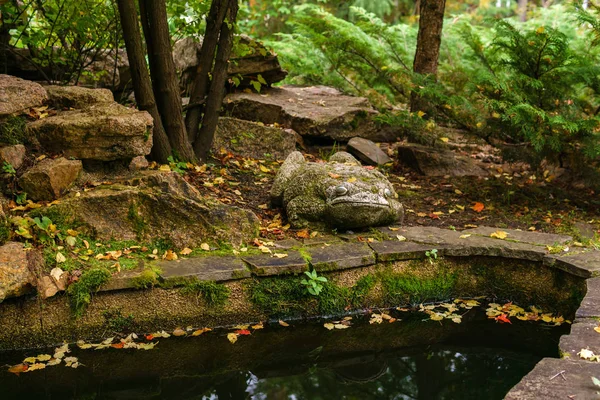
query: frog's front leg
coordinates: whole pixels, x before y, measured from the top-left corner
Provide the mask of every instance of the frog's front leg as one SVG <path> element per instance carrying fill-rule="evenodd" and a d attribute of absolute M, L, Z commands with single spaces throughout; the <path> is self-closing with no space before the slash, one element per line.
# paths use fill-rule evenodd
<path fill-rule="evenodd" d="M 302 228 L 307 226 L 309 222 L 324 222 L 325 206 L 325 202 L 318 198 L 307 196 L 299 196 L 289 201 L 286 207 L 287 218 L 291 225 L 296 228 Z"/>

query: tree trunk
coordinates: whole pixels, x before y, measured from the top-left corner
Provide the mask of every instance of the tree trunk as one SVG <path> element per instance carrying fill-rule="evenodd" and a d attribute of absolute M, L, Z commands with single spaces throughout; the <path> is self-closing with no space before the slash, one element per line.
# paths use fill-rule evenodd
<path fill-rule="evenodd" d="M 151 154 L 151 158 L 162 163 L 166 163 L 168 158 L 171 154 L 171 147 L 165 131 L 157 108 L 152 90 L 150 77 L 148 73 L 138 22 L 137 11 L 133 0 L 118 0 L 118 6 L 125 44 L 130 65 L 130 69 L 135 96 L 138 108 L 149 112 L 154 120 L 153 137 L 153 145 Z"/>
<path fill-rule="evenodd" d="M 178 159 L 185 161 L 195 161 L 195 156 L 186 134 L 178 82 L 172 54 L 166 11 L 165 0 L 139 0 L 140 6 L 140 11 L 146 19 L 143 24 L 145 36 L 148 43 L 148 53 L 155 97 L 158 108 L 163 124 L 166 129 L 170 144 Z"/>
<path fill-rule="evenodd" d="M 239 7 L 238 0 L 229 0 L 225 19 L 221 26 L 215 63 L 213 70 L 212 79 L 208 96 L 201 128 L 198 137 L 194 143 L 194 150 L 197 157 L 201 160 L 206 160 L 209 151 L 212 144 L 216 127 L 218 122 L 219 114 L 222 104 L 225 91 L 225 82 L 227 78 L 227 68 L 232 46 L 233 40 L 234 25 Z"/>
<path fill-rule="evenodd" d="M 228 0 L 213 0 L 207 18 L 205 34 L 202 45 L 199 58 L 199 64 L 196 72 L 197 74 L 194 80 L 185 121 L 189 141 L 193 143 L 196 139 L 199 130 L 209 85 L 209 77 L 212 67 L 220 31 L 223 23 L 228 6 Z"/>
<path fill-rule="evenodd" d="M 417 47 L 414 60 L 413 69 L 414 73 L 430 75 L 434 80 L 437 74 L 438 63 L 445 4 L 445 0 L 420 0 L 420 11 L 419 28 L 417 42 Z M 413 91 L 411 95 L 411 111 L 415 112 L 419 110 L 428 109 L 428 105 Z"/>
<path fill-rule="evenodd" d="M 528 1 L 526 0 L 518 0 L 518 7 L 517 5 L 518 10 L 519 18 L 521 22 L 526 22 L 527 18 L 527 9 Z"/>

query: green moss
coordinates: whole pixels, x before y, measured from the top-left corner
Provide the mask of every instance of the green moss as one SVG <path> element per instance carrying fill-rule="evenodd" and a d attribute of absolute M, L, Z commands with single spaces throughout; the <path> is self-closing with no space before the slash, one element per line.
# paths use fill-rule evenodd
<path fill-rule="evenodd" d="M 92 295 L 94 293 L 104 284 L 109 281 L 111 274 L 106 268 L 94 268 L 83 272 L 78 281 L 70 285 L 67 290 L 67 294 L 73 311 L 76 316 L 81 316 L 91 301 Z"/>
<path fill-rule="evenodd" d="M 364 300 L 366 297 L 372 290 L 375 286 L 378 280 L 375 275 L 370 274 L 364 276 L 359 279 L 352 289 L 351 299 L 351 303 L 354 307 L 367 306 L 364 304 Z"/>
<path fill-rule="evenodd" d="M 29 142 L 28 137 L 26 131 L 26 119 L 21 117 L 13 116 L 6 119 L 0 123 L 0 142 L 9 144 L 13 145 L 18 144 L 26 144 Z"/>
<path fill-rule="evenodd" d="M 134 288 L 139 289 L 146 289 L 151 288 L 155 286 L 159 283 L 159 278 L 160 270 L 157 268 L 148 267 L 150 268 L 145 268 L 139 276 L 132 279 L 132 284 Z"/>
<path fill-rule="evenodd" d="M 0 245 L 4 244 L 5 243 L 10 239 L 11 233 L 10 225 L 8 221 L 8 220 L 4 218 L 0 220 Z"/>
<path fill-rule="evenodd" d="M 185 295 L 195 295 L 203 298 L 207 305 L 212 306 L 222 306 L 227 302 L 230 292 L 229 288 L 222 284 L 217 283 L 213 281 L 192 281 L 185 284 L 185 286 L 181 289 L 181 293 Z"/>
<path fill-rule="evenodd" d="M 298 252 L 303 259 L 304 259 L 306 263 L 311 264 L 312 261 L 312 257 L 309 251 L 305 248 L 300 248 L 299 247 Z"/>
<path fill-rule="evenodd" d="M 387 272 L 383 274 L 381 278 L 384 295 L 386 302 L 393 304 L 418 304 L 427 301 L 432 301 L 445 300 L 451 297 L 457 280 L 456 274 L 445 270 L 440 270 L 430 277 L 419 277 L 411 274 Z"/>
<path fill-rule="evenodd" d="M 139 213 L 137 205 L 134 203 L 132 203 L 129 208 L 127 217 L 132 224 L 132 226 L 138 240 L 142 240 L 142 239 L 147 228 L 147 224 Z"/>
<path fill-rule="evenodd" d="M 300 283 L 298 279 L 274 277 L 275 278 L 262 278 L 254 281 L 249 285 L 250 297 L 251 302 L 263 313 L 271 317 L 282 317 L 298 315 L 307 310 L 307 301 L 316 301 L 315 296 L 310 296 L 305 289 Z"/>
<path fill-rule="evenodd" d="M 124 333 L 131 330 L 134 322 L 134 318 L 132 314 L 125 316 L 122 314 L 121 309 L 113 308 L 108 310 L 103 311 L 102 314 L 105 320 L 105 325 L 110 331 L 117 333 Z"/>

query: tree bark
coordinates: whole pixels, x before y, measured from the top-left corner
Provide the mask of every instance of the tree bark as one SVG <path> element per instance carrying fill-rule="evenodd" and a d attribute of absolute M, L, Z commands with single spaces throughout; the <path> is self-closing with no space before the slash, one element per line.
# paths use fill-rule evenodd
<path fill-rule="evenodd" d="M 171 147 L 160 117 L 153 94 L 150 77 L 148 73 L 138 22 L 137 11 L 135 5 L 134 0 L 118 0 L 118 6 L 125 44 L 130 65 L 130 69 L 135 96 L 138 108 L 149 112 L 154 120 L 153 137 L 153 145 L 151 153 L 151 158 L 162 163 L 168 163 L 167 159 L 171 154 Z"/>
<path fill-rule="evenodd" d="M 517 7 L 520 21 L 522 22 L 526 22 L 527 18 L 527 9 L 528 1 L 526 0 L 518 0 L 518 4 Z"/>
<path fill-rule="evenodd" d="M 165 0 L 139 0 L 142 18 L 146 18 L 143 24 L 145 36 L 148 43 L 148 53 L 155 97 L 159 112 L 173 151 L 178 159 L 185 161 L 195 161 L 195 156 L 192 147 L 187 138 L 184 121 L 178 82 L 172 54 L 166 11 Z"/>
<path fill-rule="evenodd" d="M 445 0 L 420 0 L 420 11 L 419 28 L 417 42 L 417 46 L 413 66 L 414 73 L 429 75 L 435 80 L 437 73 L 442 30 L 445 5 Z M 411 111 L 417 111 L 425 108 L 429 108 L 422 100 L 418 94 L 413 91 L 411 95 Z"/>
<path fill-rule="evenodd" d="M 219 35 L 228 7 L 228 0 L 213 0 L 207 18 L 205 34 L 199 56 L 199 63 L 190 96 L 190 100 L 187 111 L 185 122 L 189 141 L 192 143 L 196 140 L 200 126 L 204 109 L 204 104 L 208 92 L 210 79 L 209 76 L 212 68 Z"/>
<path fill-rule="evenodd" d="M 215 63 L 213 70 L 212 79 L 206 104 L 205 111 L 198 137 L 194 143 L 194 150 L 197 157 L 201 160 L 206 160 L 209 151 L 212 144 L 216 127 L 218 122 L 219 114 L 222 104 L 225 91 L 225 82 L 227 78 L 227 67 L 232 47 L 233 39 L 234 25 L 239 7 L 238 0 L 229 0 L 225 19 L 221 26 Z"/>

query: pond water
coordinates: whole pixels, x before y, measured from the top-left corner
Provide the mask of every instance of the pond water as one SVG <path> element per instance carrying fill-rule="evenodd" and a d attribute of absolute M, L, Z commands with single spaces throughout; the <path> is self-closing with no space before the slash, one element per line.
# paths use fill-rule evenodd
<path fill-rule="evenodd" d="M 230 330 L 216 330 L 197 337 L 173 337 L 160 339 L 156 349 L 147 351 L 122 349 L 82 350 L 72 345 L 72 354 L 84 365 L 75 370 L 61 365 L 18 375 L 8 373 L 8 365 L 19 364 L 25 357 L 39 355 L 43 350 L 16 351 L 0 353 L 0 399 L 112 399 L 116 400 L 159 399 L 328 399 L 487 399 L 501 399 L 542 357 L 558 357 L 558 338 L 569 331 L 569 326 L 552 327 L 538 323 L 514 320 L 512 324 L 500 324 L 487 318 L 484 311 L 473 309 L 466 314 L 459 325 L 448 320 L 438 322 L 429 320 L 422 314 L 396 313 L 403 320 L 392 323 L 368 324 L 368 318 L 354 317 L 350 329 L 328 331 L 321 322 L 291 322 L 289 327 L 270 325 L 247 336 L 240 336 L 234 345 L 225 337 Z"/>

